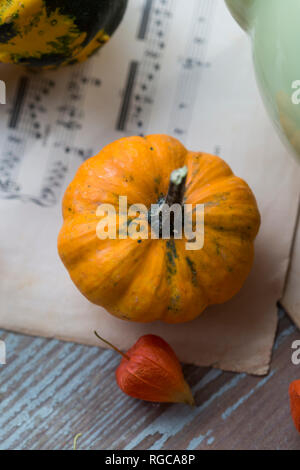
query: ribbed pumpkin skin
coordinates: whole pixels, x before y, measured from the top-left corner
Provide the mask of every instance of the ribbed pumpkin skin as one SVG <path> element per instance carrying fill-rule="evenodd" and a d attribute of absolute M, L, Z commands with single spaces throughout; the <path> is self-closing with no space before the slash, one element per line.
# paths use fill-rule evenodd
<path fill-rule="evenodd" d="M 139 137 L 124 138 L 107 146 L 96 156 L 83 163 L 66 191 L 63 202 L 63 213 L 64 223 L 58 238 L 58 248 L 61 258 L 78 289 L 92 302 L 102 306 L 117 317 L 140 322 L 159 320 L 170 323 L 186 322 L 196 318 L 207 306 L 225 302 L 235 295 L 242 287 L 250 271 L 254 255 L 254 241 L 260 225 L 260 217 L 255 198 L 247 184 L 233 174 L 228 165 L 220 158 L 212 155 L 188 151 L 176 139 L 163 135 L 153 135 L 145 138 Z M 167 194 L 171 171 L 186 165 L 188 169 L 184 202 L 188 204 L 205 204 L 205 241 L 203 250 L 185 251 L 186 239 L 176 240 L 148 239 L 139 243 L 133 239 L 100 240 L 95 233 L 99 219 L 96 215 L 97 206 L 102 203 L 114 204 L 118 214 L 119 206 L 119 195 L 128 197 L 128 205 L 142 203 L 148 207 L 156 203 L 161 195 Z"/>
<path fill-rule="evenodd" d="M 101 46 L 107 42 L 119 24 L 125 12 L 127 0 L 2 0 L 0 4 L 0 62 L 11 63 L 48 68 L 52 68 L 62 65 L 72 64 L 84 61 Z"/>

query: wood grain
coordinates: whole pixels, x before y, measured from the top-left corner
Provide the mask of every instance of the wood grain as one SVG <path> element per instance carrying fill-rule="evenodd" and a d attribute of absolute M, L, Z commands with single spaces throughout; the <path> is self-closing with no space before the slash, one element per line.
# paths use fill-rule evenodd
<path fill-rule="evenodd" d="M 281 311 L 281 320 L 273 355 L 270 375 L 262 378 L 224 372 L 212 369 L 185 366 L 184 371 L 195 395 L 197 405 L 195 409 L 182 405 L 156 405 L 135 400 L 123 395 L 115 384 L 114 371 L 120 359 L 114 352 L 90 347 L 14 334 L 0 331 L 0 339 L 5 340 L 7 349 L 7 364 L 0 366 L 0 449 L 72 449 L 73 437 L 78 433 L 83 433 L 77 442 L 78 449 L 266 449 L 300 449 L 300 436 L 294 428 L 290 416 L 288 396 L 288 386 L 291 381 L 300 377 L 300 367 L 291 363 L 291 343 L 300 337 L 299 331 Z"/>

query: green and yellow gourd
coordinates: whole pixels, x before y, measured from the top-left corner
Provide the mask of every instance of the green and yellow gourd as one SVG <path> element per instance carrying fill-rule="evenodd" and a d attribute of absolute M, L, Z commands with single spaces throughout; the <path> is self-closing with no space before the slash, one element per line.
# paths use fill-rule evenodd
<path fill-rule="evenodd" d="M 0 0 L 0 62 L 47 68 L 53 68 L 63 65 L 72 64 L 84 61 L 108 40 L 118 26 L 125 12 L 127 0 Z"/>

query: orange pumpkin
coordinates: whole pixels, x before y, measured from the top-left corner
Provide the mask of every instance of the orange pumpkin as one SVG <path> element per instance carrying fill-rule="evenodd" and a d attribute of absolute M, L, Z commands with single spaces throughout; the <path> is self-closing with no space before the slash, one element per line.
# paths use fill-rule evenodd
<path fill-rule="evenodd" d="M 105 147 L 99 154 L 83 163 L 66 191 L 63 201 L 63 214 L 64 222 L 58 238 L 58 248 L 60 256 L 76 286 L 91 302 L 102 306 L 110 313 L 123 319 L 141 322 L 160 320 L 169 323 L 178 323 L 193 320 L 210 305 L 226 302 L 241 289 L 250 271 L 254 255 L 254 240 L 260 227 L 260 217 L 255 198 L 248 185 L 241 179 L 235 176 L 229 166 L 219 157 L 203 153 L 188 151 L 177 139 L 164 135 L 124 138 Z M 137 239 L 118 237 L 122 225 L 119 214 L 116 239 L 98 239 L 97 228 L 100 219 L 97 209 L 100 204 L 110 204 L 119 210 L 119 196 L 128 196 L 128 205 L 141 203 L 150 209 L 151 204 L 160 203 L 205 204 L 204 247 L 198 250 L 186 250 L 187 238 L 178 239 L 174 236 L 168 240 L 159 237 L 144 239 L 141 233 Z M 170 174 L 180 168 L 173 179 L 170 184 Z"/>

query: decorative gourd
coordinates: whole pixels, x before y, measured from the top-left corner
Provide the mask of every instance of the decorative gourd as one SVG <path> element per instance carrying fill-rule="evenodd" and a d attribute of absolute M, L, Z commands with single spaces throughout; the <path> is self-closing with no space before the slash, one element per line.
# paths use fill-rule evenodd
<path fill-rule="evenodd" d="M 0 62 L 16 63 L 17 64 L 50 68 L 73 63 L 82 62 L 106 42 L 120 23 L 126 8 L 127 0 L 1 0 L 0 5 Z"/>
<path fill-rule="evenodd" d="M 63 201 L 63 215 L 64 221 L 58 240 L 58 248 L 60 256 L 76 286 L 92 302 L 102 306 L 112 314 L 123 319 L 144 322 L 159 320 L 170 323 L 186 322 L 196 318 L 207 306 L 225 302 L 235 295 L 242 287 L 250 271 L 254 254 L 254 241 L 260 225 L 260 217 L 255 197 L 246 183 L 234 175 L 228 165 L 219 157 L 203 153 L 189 151 L 174 138 L 162 134 L 144 137 L 132 137 L 124 138 L 107 146 L 96 156 L 83 163 L 66 191 Z M 100 204 L 107 203 L 113 205 L 119 212 L 119 196 L 128 196 L 128 206 L 142 202 L 148 209 L 158 202 L 205 205 L 205 234 L 204 247 L 199 250 L 186 250 L 187 239 L 143 239 L 121 238 L 100 240 L 96 233 L 100 218 L 97 209 Z M 170 184 L 170 174 L 178 168 L 177 181 Z M 187 167 L 187 176 L 181 169 Z"/>

